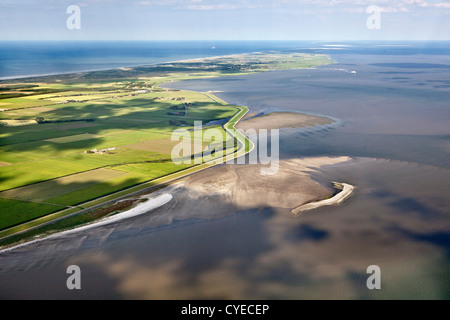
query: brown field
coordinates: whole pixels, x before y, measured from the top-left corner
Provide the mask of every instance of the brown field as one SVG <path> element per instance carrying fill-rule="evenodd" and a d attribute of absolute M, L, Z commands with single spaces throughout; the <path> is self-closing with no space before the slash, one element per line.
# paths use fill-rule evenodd
<path fill-rule="evenodd" d="M 36 115 L 41 113 L 48 112 L 56 110 L 55 108 L 47 107 L 41 107 L 37 106 L 39 107 L 30 107 L 22 109 L 15 110 L 9 111 L 7 109 L 5 114 L 11 117 L 23 117 L 36 116 Z"/>
<path fill-rule="evenodd" d="M 53 129 L 65 131 L 66 130 L 77 129 L 79 128 L 94 127 L 99 125 L 97 124 L 85 122 L 80 122 L 76 123 L 72 123 L 56 127 Z"/>
<path fill-rule="evenodd" d="M 141 150 L 146 151 L 151 151 L 170 155 L 172 150 L 175 145 L 179 143 L 178 141 L 171 141 L 169 137 L 168 139 L 153 140 L 145 141 L 139 143 L 131 144 L 124 147 L 127 147 L 133 149 Z"/>
<path fill-rule="evenodd" d="M 122 130 L 118 131 L 115 131 L 107 133 L 102 134 L 102 136 L 110 136 L 118 134 L 123 134 L 135 131 L 136 130 Z"/>
<path fill-rule="evenodd" d="M 175 145 L 179 144 L 182 141 L 171 141 L 170 137 L 164 137 L 164 139 L 159 139 L 143 141 L 138 143 L 127 145 L 125 147 L 133 149 L 156 152 L 170 155 Z M 210 142 L 204 140 L 203 144 L 203 150 L 208 146 Z M 190 145 L 192 146 L 191 151 L 193 148 L 194 142 Z M 185 142 L 188 143 L 190 142 Z"/>
<path fill-rule="evenodd" d="M 68 136 L 57 138 L 48 139 L 44 140 L 47 141 L 57 143 L 65 143 L 83 140 L 93 139 L 95 138 L 99 138 L 102 136 L 98 135 L 85 133 L 86 134 L 81 134 Z"/>

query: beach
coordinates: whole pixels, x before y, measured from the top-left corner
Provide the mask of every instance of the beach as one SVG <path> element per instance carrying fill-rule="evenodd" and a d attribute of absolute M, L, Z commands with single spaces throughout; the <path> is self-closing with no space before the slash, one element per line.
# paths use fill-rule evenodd
<path fill-rule="evenodd" d="M 4 249 L 0 250 L 0 254 L 30 245 L 34 244 L 38 242 L 60 237 L 103 226 L 108 225 L 121 220 L 141 215 L 164 205 L 172 199 L 171 195 L 167 193 L 160 194 L 158 195 L 156 191 L 155 194 L 141 196 L 135 199 L 127 199 L 123 201 L 134 201 L 134 205 L 122 212 L 107 216 L 90 223 L 81 226 L 75 227 L 69 230 L 59 232 L 55 232 L 50 235 L 42 235 L 33 240 L 23 242 L 20 244 L 11 246 Z M 136 200 L 139 202 L 136 205 Z"/>

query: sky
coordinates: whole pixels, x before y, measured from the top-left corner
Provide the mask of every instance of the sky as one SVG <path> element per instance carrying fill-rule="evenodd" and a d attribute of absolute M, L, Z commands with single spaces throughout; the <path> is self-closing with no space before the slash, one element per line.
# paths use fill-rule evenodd
<path fill-rule="evenodd" d="M 0 40 L 332 40 L 336 41 L 357 40 L 450 40 L 450 1 L 436 0 L 226 0 L 55 0 L 0 0 Z M 79 7 L 79 15 L 73 11 L 66 12 L 70 5 Z"/>

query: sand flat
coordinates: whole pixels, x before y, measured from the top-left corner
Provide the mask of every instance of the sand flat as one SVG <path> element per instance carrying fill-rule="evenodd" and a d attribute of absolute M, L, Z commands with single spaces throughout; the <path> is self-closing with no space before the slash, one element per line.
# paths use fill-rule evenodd
<path fill-rule="evenodd" d="M 319 125 L 331 124 L 335 121 L 326 117 L 317 116 L 303 113 L 291 112 L 274 112 L 269 114 L 261 116 L 255 116 L 239 122 L 235 128 L 245 130 L 249 129 L 253 129 L 257 130 L 262 129 L 269 129 L 294 128 L 298 128 Z"/>
<path fill-rule="evenodd" d="M 296 216 L 299 215 L 305 211 L 312 210 L 324 206 L 337 205 L 341 203 L 350 196 L 354 189 L 354 186 L 344 183 L 333 182 L 334 187 L 341 190 L 341 191 L 331 198 L 304 204 L 291 210 L 291 213 Z"/>
<path fill-rule="evenodd" d="M 316 157 L 312 158 L 283 160 L 279 161 L 279 168 L 277 173 L 273 175 L 261 175 L 260 170 L 263 165 L 258 164 L 236 165 L 222 165 L 210 170 L 198 173 L 186 179 L 185 187 L 191 191 L 193 196 L 198 197 L 219 196 L 225 201 L 240 209 L 260 208 L 265 207 L 292 209 L 296 208 L 304 204 L 325 199 L 332 196 L 332 191 L 312 180 L 309 175 L 311 171 L 317 170 L 322 166 L 340 163 L 350 159 L 346 157 Z"/>

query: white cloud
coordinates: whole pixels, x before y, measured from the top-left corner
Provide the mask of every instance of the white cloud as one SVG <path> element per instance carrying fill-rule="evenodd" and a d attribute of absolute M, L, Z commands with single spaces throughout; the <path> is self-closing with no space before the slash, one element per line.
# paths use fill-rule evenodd
<path fill-rule="evenodd" d="M 222 10 L 257 9 L 255 8 L 270 9 L 277 8 L 283 10 L 311 10 L 318 11 L 327 9 L 339 12 L 363 12 L 369 5 L 376 5 L 383 8 L 384 12 L 406 12 L 428 8 L 450 9 L 450 1 L 434 0 L 136 0 L 132 1 L 118 0 L 83 0 L 82 2 L 87 5 L 103 5 L 128 6 L 132 5 L 161 7 L 173 9 L 198 10 Z M 1 0 L 2 4 L 13 4 L 18 3 L 31 5 L 32 4 L 61 5 L 74 2 L 71 0 L 23 0 L 19 2 L 11 0 Z"/>
<path fill-rule="evenodd" d="M 440 2 L 442 3 L 438 3 L 434 4 L 435 7 L 442 8 L 450 9 L 450 2 Z"/>
<path fill-rule="evenodd" d="M 186 6 L 186 9 L 193 10 L 229 10 L 238 8 L 238 5 L 228 4 L 223 3 L 225 4 L 220 4 L 200 5 L 190 5 Z"/>
<path fill-rule="evenodd" d="M 150 4 L 157 5 L 172 6 L 179 9 L 182 8 L 190 10 L 218 10 L 241 9 L 268 8 L 302 9 L 330 9 L 339 10 L 347 12 L 360 12 L 370 5 L 377 5 L 383 8 L 383 12 L 408 12 L 412 9 L 417 8 L 439 7 L 437 8 L 450 8 L 450 1 L 435 3 L 425 0 L 225 0 L 167 0 L 163 1 L 159 0 L 145 0 L 140 2 L 141 4 L 150 5 Z"/>

